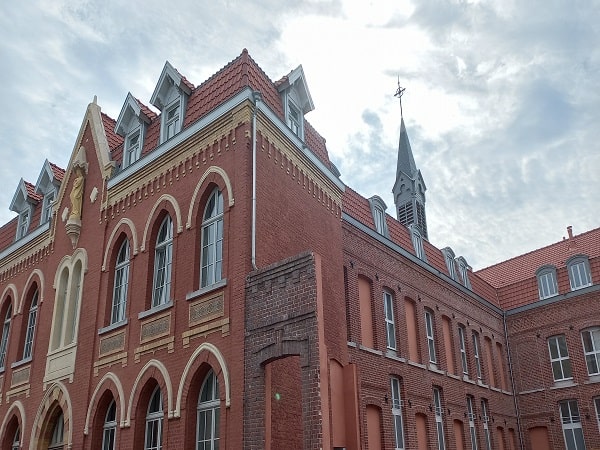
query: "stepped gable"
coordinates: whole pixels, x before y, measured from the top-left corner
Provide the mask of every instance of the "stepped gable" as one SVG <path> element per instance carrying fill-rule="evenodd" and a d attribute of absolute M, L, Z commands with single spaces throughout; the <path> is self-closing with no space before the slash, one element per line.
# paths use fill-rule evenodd
<path fill-rule="evenodd" d="M 597 228 L 563 240 L 542 248 L 524 254 L 477 271 L 476 274 L 496 288 L 501 288 L 536 276 L 535 272 L 544 265 L 554 265 L 558 269 L 566 266 L 566 262 L 570 257 L 580 254 L 588 256 L 591 262 L 592 258 L 600 257 L 600 228 Z"/>

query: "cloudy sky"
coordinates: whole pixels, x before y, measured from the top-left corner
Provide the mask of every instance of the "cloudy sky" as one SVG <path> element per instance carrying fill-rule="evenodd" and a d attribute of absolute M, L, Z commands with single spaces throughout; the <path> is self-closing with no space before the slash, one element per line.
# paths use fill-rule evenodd
<path fill-rule="evenodd" d="M 327 140 L 330 157 L 341 171 L 344 182 L 365 196 L 380 195 L 394 216 L 391 188 L 394 183 L 400 114 L 398 101 L 394 96 L 398 78 L 406 90 L 403 100 L 404 116 L 416 161 L 427 184 L 427 212 L 430 241 L 439 247 L 449 246 L 477 269 L 562 239 L 571 224 L 576 234 L 599 226 L 600 158 L 600 5 L 598 1 L 499 0 L 495 1 L 381 0 L 330 1 L 264 0 L 158 1 L 33 0 L 1 3 L 0 10 L 0 173 L 0 223 L 15 216 L 8 209 L 20 177 L 35 183 L 45 158 L 64 167 L 70 155 L 87 105 L 96 94 L 103 111 L 116 118 L 128 91 L 148 103 L 166 59 L 197 85 L 246 49 L 274 81 L 302 63 L 315 106 L 307 118 Z"/>

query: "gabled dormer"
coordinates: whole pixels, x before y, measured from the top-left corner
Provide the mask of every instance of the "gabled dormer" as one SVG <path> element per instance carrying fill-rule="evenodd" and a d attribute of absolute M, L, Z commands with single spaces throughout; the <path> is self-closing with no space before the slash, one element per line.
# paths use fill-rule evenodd
<path fill-rule="evenodd" d="M 460 255 L 456 260 L 461 279 L 464 286 L 470 289 L 471 285 L 469 277 L 469 271 L 473 269 L 469 265 L 464 257 Z"/>
<path fill-rule="evenodd" d="M 193 87 L 167 60 L 164 67 L 156 87 L 150 101 L 155 107 L 161 111 L 161 119 L 160 144 L 169 139 L 179 132 L 182 128 L 188 98 L 192 91 Z"/>
<path fill-rule="evenodd" d="M 283 106 L 286 123 L 290 128 L 300 139 L 304 140 L 304 115 L 314 109 L 314 105 L 308 88 L 302 66 L 300 65 L 276 83 L 277 87 L 282 99 Z"/>
<path fill-rule="evenodd" d="M 34 191 L 42 198 L 42 210 L 40 216 L 40 225 L 49 221 L 52 216 L 52 207 L 56 198 L 64 172 L 63 170 L 52 164 L 46 159 L 37 180 Z"/>
<path fill-rule="evenodd" d="M 10 206 L 10 210 L 16 212 L 18 215 L 18 222 L 15 240 L 19 240 L 26 235 L 30 228 L 32 215 L 34 210 L 34 206 L 41 200 L 41 196 L 35 193 L 35 188 L 32 184 L 25 181 L 21 178 Z"/>
<path fill-rule="evenodd" d="M 122 168 L 128 167 L 140 158 L 147 127 L 156 115 L 141 103 L 130 93 L 128 93 L 115 126 L 115 133 L 124 138 L 123 147 L 123 155 Z"/>
<path fill-rule="evenodd" d="M 386 220 L 386 211 L 387 207 L 383 200 L 378 196 L 376 195 L 368 199 L 371 209 L 371 211 L 376 231 L 380 234 L 386 237 L 390 237 L 389 236 Z"/>
<path fill-rule="evenodd" d="M 449 247 L 445 247 L 445 248 L 441 250 L 445 260 L 449 275 L 452 279 L 456 280 L 457 276 L 455 264 L 455 254 L 453 250 Z"/>

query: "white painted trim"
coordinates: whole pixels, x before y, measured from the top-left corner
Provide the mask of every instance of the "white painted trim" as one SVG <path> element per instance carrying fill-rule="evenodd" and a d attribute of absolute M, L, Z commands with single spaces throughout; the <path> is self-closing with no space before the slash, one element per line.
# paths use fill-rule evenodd
<path fill-rule="evenodd" d="M 183 231 L 183 227 L 181 223 L 181 210 L 177 201 L 174 197 L 168 194 L 163 194 L 155 203 L 148 215 L 148 218 L 144 230 L 142 242 L 141 246 L 140 251 L 144 252 L 146 250 L 147 238 L 148 231 L 151 225 L 155 219 L 154 215 L 159 206 L 159 203 L 165 200 L 172 204 L 175 213 L 177 225 L 177 234 L 179 234 Z"/>
<path fill-rule="evenodd" d="M 119 413 L 120 421 L 120 427 L 124 426 L 125 403 L 124 392 L 120 378 L 112 372 L 107 372 L 102 378 L 97 385 L 93 393 L 89 403 L 85 422 L 84 435 L 89 435 L 89 427 L 92 410 L 96 405 L 96 397 L 100 391 L 100 389 L 104 383 L 108 380 L 112 381 L 115 385 L 117 389 L 119 397 L 120 415 Z"/>
<path fill-rule="evenodd" d="M 67 437 L 67 442 L 64 443 L 68 448 L 72 448 L 73 422 L 73 416 L 72 418 L 73 410 L 69 393 L 64 384 L 59 381 L 55 381 L 47 390 L 40 403 L 32 428 L 29 449 L 31 450 L 35 450 L 38 443 L 38 440 L 34 438 L 35 433 L 40 419 L 46 419 L 41 417 L 46 401 L 50 399 L 54 394 L 55 389 L 58 389 L 63 392 L 64 399 L 67 405 L 68 411 L 62 411 L 64 416 L 68 417 L 69 429 L 69 433 Z"/>
<path fill-rule="evenodd" d="M 122 218 L 115 226 L 112 231 L 105 247 L 105 251 L 101 269 L 104 273 L 106 270 L 106 266 L 107 262 L 108 254 L 112 249 L 114 239 L 118 229 L 122 224 L 126 224 L 129 228 L 131 232 L 133 241 L 133 247 L 132 252 L 133 256 L 137 255 L 138 251 L 138 241 L 137 232 L 134 223 L 128 218 Z"/>
<path fill-rule="evenodd" d="M 144 374 L 153 367 L 157 368 L 163 377 L 163 380 L 167 389 L 167 396 L 168 418 L 173 418 L 172 401 L 172 384 L 166 366 L 161 362 L 155 359 L 152 359 L 145 364 L 138 374 L 132 388 L 130 398 L 128 403 L 127 416 L 125 422 L 121 427 L 129 427 L 131 424 L 131 413 L 133 406 L 133 400 L 138 389 L 138 385 Z"/>
<path fill-rule="evenodd" d="M 228 205 L 230 208 L 234 206 L 234 196 L 230 179 L 225 170 L 217 166 L 210 166 L 204 173 L 198 182 L 194 191 L 191 199 L 187 218 L 186 229 L 190 229 L 192 225 L 193 212 L 197 209 L 197 198 L 202 186 L 209 174 L 214 173 L 218 174 L 223 180 L 225 184 L 228 198 Z"/>
<path fill-rule="evenodd" d="M 12 410 L 18 410 L 20 417 L 20 432 L 22 437 L 25 433 L 26 427 L 26 417 L 25 410 L 23 404 L 20 400 L 15 400 L 12 404 L 5 415 L 0 429 L 0 436 L 5 436 L 7 424 L 13 414 L 18 415 Z"/>

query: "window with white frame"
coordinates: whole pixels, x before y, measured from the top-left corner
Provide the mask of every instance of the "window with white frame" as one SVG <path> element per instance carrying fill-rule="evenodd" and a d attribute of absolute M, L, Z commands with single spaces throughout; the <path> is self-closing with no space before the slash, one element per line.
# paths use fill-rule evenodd
<path fill-rule="evenodd" d="M 434 364 L 437 363 L 436 353 L 435 348 L 435 338 L 434 333 L 433 314 L 430 310 L 425 310 L 425 320 L 427 341 L 428 347 L 429 357 L 429 361 Z"/>
<path fill-rule="evenodd" d="M 20 428 L 17 428 L 17 430 L 15 432 L 12 443 L 11 450 L 20 450 Z"/>
<path fill-rule="evenodd" d="M 588 372 L 589 375 L 596 375 L 600 374 L 600 328 L 591 328 L 593 329 L 586 330 L 582 332 L 582 336 L 584 351 Z"/>
<path fill-rule="evenodd" d="M 479 344 L 479 335 L 475 332 L 474 331 L 472 335 L 473 345 L 473 349 L 474 357 L 476 365 L 477 378 L 482 380 L 481 358 L 480 359 Z"/>
<path fill-rule="evenodd" d="M 126 238 L 121 245 L 117 257 L 115 268 L 113 298 L 111 312 L 111 324 L 118 323 L 124 320 L 126 308 L 128 287 L 129 273 L 129 243 Z"/>
<path fill-rule="evenodd" d="M 385 203 L 379 196 L 376 195 L 369 198 L 370 207 L 376 231 L 380 234 L 387 237 L 389 236 L 386 220 L 385 213 L 387 207 Z"/>
<path fill-rule="evenodd" d="M 3 324 L 1 340 L 0 341 L 0 370 L 3 370 L 5 366 L 8 344 L 10 329 L 12 310 L 12 306 L 13 305 L 9 304 L 6 311 Z"/>
<path fill-rule="evenodd" d="M 154 390 L 148 406 L 145 425 L 145 443 L 144 450 L 162 450 L 162 434 L 163 416 L 164 418 L 162 403 L 162 396 L 160 388 L 157 386 Z"/>
<path fill-rule="evenodd" d="M 403 426 L 401 391 L 400 380 L 395 377 L 391 377 L 391 387 L 392 409 L 392 415 L 394 423 L 395 450 L 404 450 L 405 448 Z"/>
<path fill-rule="evenodd" d="M 288 110 L 287 121 L 288 125 L 294 134 L 302 138 L 302 122 L 303 118 L 298 107 L 288 98 Z"/>
<path fill-rule="evenodd" d="M 600 430 L 600 397 L 595 397 L 594 400 L 595 409 L 597 422 L 599 430 Z"/>
<path fill-rule="evenodd" d="M 46 223 L 51 219 L 52 213 L 52 208 L 55 197 L 55 191 L 51 189 L 45 194 L 43 202 L 42 218 L 41 219 L 42 223 Z"/>
<path fill-rule="evenodd" d="M 473 397 L 469 395 L 467 398 L 467 417 L 469 425 L 471 444 L 471 450 L 478 450 L 477 435 L 475 425 L 475 416 L 473 402 Z"/>
<path fill-rule="evenodd" d="M 53 430 L 49 445 L 48 450 L 62 450 L 64 447 L 64 416 L 61 410 L 59 415 L 55 421 Z"/>
<path fill-rule="evenodd" d="M 27 326 L 24 344 L 23 353 L 23 360 L 31 358 L 32 354 L 34 339 L 37 316 L 38 304 L 39 290 L 36 289 L 32 297 L 29 309 Z"/>
<path fill-rule="evenodd" d="M 391 293 L 387 291 L 383 292 L 384 313 L 385 317 L 386 329 L 387 349 L 396 350 L 396 335 L 394 315 L 393 302 L 393 297 Z"/>
<path fill-rule="evenodd" d="M 539 298 L 544 299 L 558 295 L 558 291 L 556 273 L 556 268 L 553 266 L 545 266 L 537 270 L 536 275 L 538 282 Z"/>
<path fill-rule="evenodd" d="M 436 427 L 437 438 L 438 446 L 438 450 L 445 450 L 445 442 L 443 426 L 443 408 L 442 404 L 441 391 L 439 387 L 434 387 L 433 390 L 434 407 Z"/>
<path fill-rule="evenodd" d="M 116 434 L 117 430 L 116 409 L 116 403 L 113 398 L 107 410 L 103 426 L 103 433 L 102 450 L 116 450 Z"/>
<path fill-rule="evenodd" d="M 29 228 L 30 220 L 30 212 L 28 209 L 20 213 L 18 221 L 18 225 L 16 239 L 20 239 L 26 235 Z"/>
<path fill-rule="evenodd" d="M 197 444 L 196 449 L 209 450 L 219 450 L 220 420 L 220 404 L 218 380 L 212 369 L 207 375 L 203 383 L 198 400 L 197 411 Z"/>
<path fill-rule="evenodd" d="M 125 147 L 124 167 L 128 167 L 140 158 L 141 133 L 139 128 L 127 135 Z"/>
<path fill-rule="evenodd" d="M 465 329 L 463 326 L 459 326 L 458 329 L 459 340 L 461 359 L 463 374 L 468 376 L 468 363 L 466 350 Z"/>
<path fill-rule="evenodd" d="M 411 234 L 411 238 L 415 252 L 416 256 L 420 259 L 426 261 L 426 255 L 424 249 L 423 243 L 423 239 L 416 225 L 412 223 L 409 227 Z"/>
<path fill-rule="evenodd" d="M 164 137 L 163 141 L 168 140 L 180 131 L 181 127 L 180 100 L 178 99 L 175 104 L 170 105 L 165 113 L 164 126 Z"/>
<path fill-rule="evenodd" d="M 567 263 L 568 273 L 569 273 L 570 287 L 572 291 L 592 285 L 588 258 L 583 256 L 579 256 L 569 260 Z"/>
<path fill-rule="evenodd" d="M 448 247 L 447 247 L 442 250 L 448 271 L 449 271 L 449 275 L 452 279 L 456 280 L 457 277 L 455 265 L 455 255 L 453 251 Z"/>
<path fill-rule="evenodd" d="M 570 379 L 572 379 L 572 373 L 570 360 L 567 347 L 566 339 L 564 335 L 557 335 L 559 336 L 554 336 L 548 339 L 550 358 L 554 381 L 560 381 Z"/>
<path fill-rule="evenodd" d="M 374 220 L 376 229 L 378 233 L 383 234 L 384 234 L 385 226 L 384 228 L 385 220 L 385 215 L 384 211 L 380 208 L 375 206 L 374 211 Z"/>
<path fill-rule="evenodd" d="M 562 427 L 566 450 L 585 450 L 585 445 L 578 405 L 576 400 L 567 400 L 559 403 Z"/>
<path fill-rule="evenodd" d="M 168 214 L 162 221 L 158 234 L 155 249 L 154 272 L 154 281 L 152 305 L 153 308 L 170 302 L 171 267 L 172 265 L 173 227 L 171 218 Z"/>
<path fill-rule="evenodd" d="M 201 287 L 209 286 L 222 280 L 223 238 L 223 197 L 221 191 L 216 187 L 208 200 L 203 217 L 201 244 Z"/>
<path fill-rule="evenodd" d="M 489 414 L 489 409 L 487 400 L 483 399 L 481 401 L 482 423 L 483 422 L 484 435 L 486 444 L 486 450 L 492 450 L 491 437 L 489 428 L 488 424 L 490 419 Z"/>
<path fill-rule="evenodd" d="M 458 265 L 459 270 L 462 282 L 464 286 L 470 289 L 471 285 L 468 273 L 469 271 L 469 266 L 465 259 L 462 256 L 457 259 Z"/>

